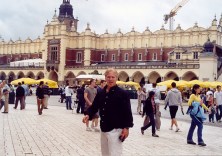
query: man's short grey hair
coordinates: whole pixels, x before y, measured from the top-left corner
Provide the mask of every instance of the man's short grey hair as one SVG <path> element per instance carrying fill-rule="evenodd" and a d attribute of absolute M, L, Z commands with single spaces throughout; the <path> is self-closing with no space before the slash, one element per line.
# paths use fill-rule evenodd
<path fill-rule="evenodd" d="M 110 68 L 105 71 L 105 76 L 109 75 L 108 74 L 108 73 L 113 72 L 114 72 L 115 76 L 118 77 L 118 73 L 114 68 Z"/>

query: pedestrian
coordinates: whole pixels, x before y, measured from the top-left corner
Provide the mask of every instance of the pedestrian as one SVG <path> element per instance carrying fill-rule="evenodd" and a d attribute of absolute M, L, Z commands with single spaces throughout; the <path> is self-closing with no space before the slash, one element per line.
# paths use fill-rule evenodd
<path fill-rule="evenodd" d="M 48 101 L 51 93 L 51 89 L 50 91 L 47 81 L 44 86 L 43 84 L 43 88 L 42 86 L 44 93 L 44 103 L 43 101 L 44 105 L 44 109 L 48 109 Z"/>
<path fill-rule="evenodd" d="M 97 93 L 97 91 L 95 87 L 96 85 L 96 81 L 93 79 L 90 80 L 90 84 L 84 91 L 84 98 L 86 103 L 85 104 L 85 110 L 86 112 L 88 108 L 91 107 L 92 104 Z M 99 131 L 98 126 L 98 122 L 99 114 L 97 113 L 93 116 L 92 120 L 91 129 L 89 126 L 89 122 L 86 122 L 86 131 L 92 131 L 93 128 L 95 131 Z"/>
<path fill-rule="evenodd" d="M 23 110 L 25 106 L 24 105 L 24 101 L 25 91 L 23 87 L 22 86 L 21 81 L 20 83 L 19 81 L 18 86 L 16 90 L 16 99 L 14 109 L 17 109 L 18 103 L 19 101 L 20 103 L 20 110 Z"/>
<path fill-rule="evenodd" d="M 84 96 L 85 84 L 84 84 L 79 88 L 77 90 L 77 96 L 76 94 L 78 101 L 78 103 L 76 111 L 78 113 L 80 113 L 80 109 L 81 110 L 81 114 L 85 113 L 84 112 L 85 102 Z"/>
<path fill-rule="evenodd" d="M 156 134 L 155 119 L 154 118 L 156 111 L 155 98 L 154 100 L 155 94 L 155 92 L 151 91 L 149 93 L 149 97 L 146 99 L 145 104 L 143 108 L 143 112 L 142 117 L 144 117 L 145 113 L 149 118 L 149 123 L 142 127 L 141 128 L 141 132 L 144 136 L 144 131 L 151 126 L 152 126 L 152 136 L 155 137 L 160 137 L 157 135 Z"/>
<path fill-rule="evenodd" d="M 7 85 L 6 80 L 3 80 L 1 86 L 2 84 L 2 88 L 3 96 L 2 94 L 4 101 L 4 112 L 1 113 L 8 113 L 9 109 L 8 110 L 9 98 L 10 87 Z"/>
<path fill-rule="evenodd" d="M 26 104 L 26 96 L 30 95 L 29 94 L 29 87 L 23 82 L 25 81 L 22 81 L 22 85 L 21 85 L 24 89 L 25 93 L 23 99 L 24 97 L 23 101 L 23 105 L 25 110 Z"/>
<path fill-rule="evenodd" d="M 142 111 L 141 108 L 142 104 L 142 100 L 144 100 L 144 96 L 146 96 L 146 93 L 142 90 L 144 89 L 138 88 L 137 95 L 138 100 L 137 113 L 140 115 L 142 115 Z"/>
<path fill-rule="evenodd" d="M 95 113 L 99 111 L 100 118 L 101 118 L 100 122 L 101 132 L 101 150 L 102 156 L 118 156 L 122 155 L 122 142 L 128 137 L 129 133 L 129 128 L 133 126 L 133 118 L 132 114 L 131 109 L 130 99 L 126 91 L 117 86 L 116 82 L 118 78 L 118 72 L 114 69 L 107 69 L 105 73 L 105 77 L 107 84 L 102 91 L 97 94 L 93 102 L 92 106 L 88 109 L 84 118 L 83 119 L 84 124 L 89 120 L 91 120 Z"/>
<path fill-rule="evenodd" d="M 37 99 L 37 103 L 38 111 L 39 115 L 42 115 L 42 113 L 44 106 L 44 93 L 43 86 L 44 82 L 42 81 L 40 81 L 39 86 L 37 88 L 36 93 Z"/>
<path fill-rule="evenodd" d="M 2 90 L 3 86 L 2 80 L 0 80 L 0 110 L 1 110 L 5 103 L 5 97 L 3 95 L 3 88 Z"/>
<path fill-rule="evenodd" d="M 204 109 L 208 110 L 208 109 L 204 103 L 202 101 L 199 94 L 200 94 L 201 90 L 200 86 L 197 84 L 195 84 L 192 89 L 192 93 L 189 99 L 188 104 L 189 106 L 188 111 L 190 112 L 190 116 L 192 120 L 191 121 L 191 125 L 189 129 L 189 131 L 187 137 L 187 144 L 189 144 L 196 145 L 196 144 L 193 140 L 193 134 L 196 127 L 197 125 L 198 129 L 197 131 L 198 141 L 198 145 L 202 146 L 206 146 L 206 145 L 203 140 L 202 137 L 203 123 L 204 113 L 202 109 L 204 108 Z"/>
<path fill-rule="evenodd" d="M 66 102 L 66 109 L 69 110 L 73 110 L 72 107 L 72 101 L 71 98 L 73 94 L 74 96 L 73 88 L 72 90 L 71 85 L 70 87 L 68 82 L 67 85 L 65 88 Z"/>
<path fill-rule="evenodd" d="M 209 113 L 209 122 L 211 122 L 211 120 L 214 124 L 214 115 L 215 117 L 216 108 L 214 107 L 214 103 L 213 96 L 214 95 L 210 94 L 208 105 Z"/>
<path fill-rule="evenodd" d="M 222 114 L 222 95 L 221 86 L 219 85 L 215 88 L 217 88 L 217 90 L 214 94 L 215 104 L 217 108 L 217 115 L 216 113 L 217 118 L 217 122 L 221 122 Z"/>
<path fill-rule="evenodd" d="M 170 130 L 173 130 L 173 125 L 177 126 L 176 127 L 176 132 L 178 132 L 180 130 L 178 126 L 176 118 L 176 114 L 178 110 L 178 106 L 180 105 L 182 113 L 183 111 L 182 100 L 182 96 L 180 91 L 176 88 L 176 83 L 174 82 L 171 84 L 172 88 L 172 89 L 168 91 L 167 95 L 165 99 L 165 107 L 168 103 L 169 105 L 169 107 L 171 119 L 171 125 Z"/>
<path fill-rule="evenodd" d="M 156 105 L 156 109 L 155 120 L 156 128 L 159 132 L 160 129 L 161 123 L 160 116 L 161 118 L 160 105 L 161 96 L 160 91 L 157 87 L 156 89 L 157 84 L 155 83 L 153 83 L 152 86 L 153 88 L 149 91 L 153 91 L 155 93 L 154 100 Z"/>

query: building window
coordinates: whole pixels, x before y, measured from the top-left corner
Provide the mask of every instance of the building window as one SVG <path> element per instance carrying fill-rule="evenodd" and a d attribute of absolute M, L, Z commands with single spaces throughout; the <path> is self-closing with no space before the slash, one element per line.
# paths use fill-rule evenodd
<path fill-rule="evenodd" d="M 57 61 L 58 59 L 58 46 L 51 46 L 50 48 L 50 52 L 51 56 L 50 54 L 50 59 L 53 61 Z"/>
<path fill-rule="evenodd" d="M 198 59 L 198 52 L 193 52 L 193 59 Z"/>
<path fill-rule="evenodd" d="M 76 57 L 76 63 L 82 63 L 82 52 L 77 52 Z"/>
<path fill-rule="evenodd" d="M 180 59 L 180 53 L 178 52 L 176 52 L 176 58 L 177 60 Z"/>
<path fill-rule="evenodd" d="M 157 53 L 153 53 L 153 60 L 156 61 L 157 59 Z"/>
<path fill-rule="evenodd" d="M 140 52 L 138 55 L 138 61 L 142 61 L 142 54 Z"/>
<path fill-rule="evenodd" d="M 11 58 L 8 58 L 7 61 L 7 63 L 10 63 L 11 62 Z"/>
<path fill-rule="evenodd" d="M 104 62 L 105 60 L 105 55 L 103 54 L 101 54 L 101 62 Z"/>
<path fill-rule="evenodd" d="M 115 54 L 112 54 L 112 61 L 115 61 Z"/>
<path fill-rule="evenodd" d="M 125 55 L 124 60 L 127 61 L 129 60 L 128 56 L 130 55 L 127 53 L 125 53 Z"/>

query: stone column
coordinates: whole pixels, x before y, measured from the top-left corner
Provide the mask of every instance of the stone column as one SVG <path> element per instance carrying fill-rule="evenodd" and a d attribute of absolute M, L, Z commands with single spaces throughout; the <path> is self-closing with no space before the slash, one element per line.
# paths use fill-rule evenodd
<path fill-rule="evenodd" d="M 91 57 L 91 50 L 89 49 L 85 49 L 84 52 L 84 66 L 90 66 L 91 62 L 90 63 Z"/>

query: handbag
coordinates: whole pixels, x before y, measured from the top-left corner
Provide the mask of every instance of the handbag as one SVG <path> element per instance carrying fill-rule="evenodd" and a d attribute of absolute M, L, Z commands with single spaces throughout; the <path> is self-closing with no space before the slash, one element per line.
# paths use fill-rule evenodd
<path fill-rule="evenodd" d="M 205 117 L 204 111 L 201 105 L 200 106 L 200 102 L 198 102 L 194 101 L 193 103 L 192 101 L 192 106 L 193 106 L 190 110 L 190 114 L 199 118 L 203 121 L 206 120 L 206 115 Z"/>

